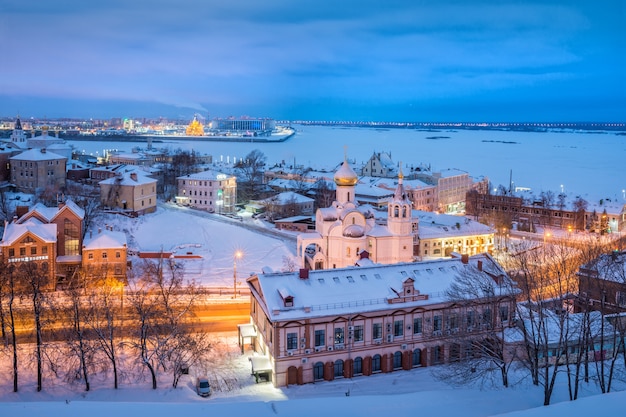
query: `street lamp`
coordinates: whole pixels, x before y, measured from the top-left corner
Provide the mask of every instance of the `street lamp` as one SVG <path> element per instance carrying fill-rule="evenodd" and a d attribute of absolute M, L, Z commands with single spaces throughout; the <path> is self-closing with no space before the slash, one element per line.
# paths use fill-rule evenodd
<path fill-rule="evenodd" d="M 234 288 L 233 298 L 236 298 L 237 294 L 236 292 L 237 290 L 237 274 L 236 270 L 237 264 L 237 259 L 240 259 L 243 255 L 241 251 L 236 251 L 234 255 L 233 272 L 234 270 L 233 279 L 233 290 Z"/>

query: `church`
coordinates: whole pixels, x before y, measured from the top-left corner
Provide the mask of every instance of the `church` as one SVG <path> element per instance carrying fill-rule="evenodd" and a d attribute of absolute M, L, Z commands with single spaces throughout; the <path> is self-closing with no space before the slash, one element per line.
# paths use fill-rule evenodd
<path fill-rule="evenodd" d="M 380 264 L 393 264 L 403 262 L 410 262 L 414 260 L 414 240 L 417 239 L 418 220 L 412 216 L 412 204 L 404 191 L 402 170 L 398 174 L 398 183 L 391 200 L 388 204 L 388 212 L 386 224 L 377 220 L 373 208 L 369 206 L 359 206 L 355 199 L 355 188 L 359 178 L 348 162 L 346 156 L 343 163 L 333 176 L 336 187 L 336 199 L 329 207 L 317 209 L 316 215 L 315 232 L 301 233 L 297 239 L 297 252 L 307 269 L 330 269 L 375 263 Z"/>

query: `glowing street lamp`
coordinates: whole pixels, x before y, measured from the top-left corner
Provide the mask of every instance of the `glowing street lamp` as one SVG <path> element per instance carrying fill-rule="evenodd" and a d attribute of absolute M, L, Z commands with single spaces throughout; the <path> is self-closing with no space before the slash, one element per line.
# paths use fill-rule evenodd
<path fill-rule="evenodd" d="M 233 272 L 234 270 L 233 281 L 233 290 L 234 288 L 233 298 L 236 298 L 237 294 L 237 274 L 236 270 L 237 264 L 237 260 L 241 258 L 243 256 L 242 252 L 238 250 L 238 251 L 235 252 L 234 257 Z"/>

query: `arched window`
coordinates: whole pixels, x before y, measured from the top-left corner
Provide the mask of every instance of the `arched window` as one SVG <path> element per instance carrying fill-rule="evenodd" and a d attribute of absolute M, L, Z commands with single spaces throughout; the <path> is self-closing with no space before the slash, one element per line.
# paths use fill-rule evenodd
<path fill-rule="evenodd" d="M 414 367 L 421 366 L 421 350 L 418 348 L 419 349 L 415 349 L 412 354 L 412 366 Z"/>
<path fill-rule="evenodd" d="M 323 380 L 324 376 L 324 366 L 322 362 L 316 362 L 313 368 L 313 376 L 314 380 Z"/>
<path fill-rule="evenodd" d="M 353 371 L 354 375 L 358 375 L 362 374 L 363 371 L 362 368 L 363 361 L 361 357 L 356 357 L 354 360 L 353 367 Z"/>
<path fill-rule="evenodd" d="M 334 374 L 335 378 L 342 377 L 343 377 L 344 368 L 344 364 L 343 360 L 339 359 L 334 362 Z"/>
<path fill-rule="evenodd" d="M 399 208 L 398 206 L 394 206 L 394 217 L 397 217 L 395 218 L 399 217 Z"/>
<path fill-rule="evenodd" d="M 380 372 L 381 370 L 381 355 L 377 354 L 373 356 L 372 361 L 372 372 Z"/>
<path fill-rule="evenodd" d="M 394 369 L 398 369 L 402 367 L 402 352 L 398 351 L 397 350 L 394 354 L 393 359 L 393 367 Z"/>
<path fill-rule="evenodd" d="M 346 256 L 348 257 L 352 256 L 350 254 L 350 247 L 347 247 L 346 250 Z"/>
<path fill-rule="evenodd" d="M 405 206 L 403 206 L 402 215 L 403 218 L 406 218 L 407 216 L 407 207 Z"/>

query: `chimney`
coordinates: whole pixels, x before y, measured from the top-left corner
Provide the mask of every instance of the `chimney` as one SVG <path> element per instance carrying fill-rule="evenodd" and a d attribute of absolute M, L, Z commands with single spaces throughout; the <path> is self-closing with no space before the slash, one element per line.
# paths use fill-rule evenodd
<path fill-rule="evenodd" d="M 41 153 L 45 154 L 46 152 L 46 148 L 41 148 Z"/>
<path fill-rule="evenodd" d="M 477 263 L 477 267 L 479 271 L 483 271 L 483 264 L 482 260 L 478 260 Z"/>
<path fill-rule="evenodd" d="M 309 277 L 309 270 L 305 268 L 301 268 L 299 271 L 299 278 L 302 279 L 308 279 Z"/>
<path fill-rule="evenodd" d="M 100 234 L 102 230 L 100 229 L 102 228 L 98 228 L 98 233 Z"/>
<path fill-rule="evenodd" d="M 137 181 L 137 173 L 134 172 L 130 174 L 130 178 L 134 181 Z"/>
<path fill-rule="evenodd" d="M 461 259 L 461 260 L 463 264 L 467 264 L 469 259 L 469 255 L 467 254 L 462 254 Z"/>

